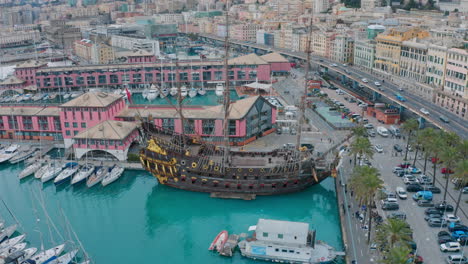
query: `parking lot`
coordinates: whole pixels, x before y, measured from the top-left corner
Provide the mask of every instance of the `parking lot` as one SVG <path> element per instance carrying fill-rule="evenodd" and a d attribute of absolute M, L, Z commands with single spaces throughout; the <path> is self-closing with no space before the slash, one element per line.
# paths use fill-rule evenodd
<path fill-rule="evenodd" d="M 412 199 L 413 192 L 408 192 L 408 197 L 405 201 L 398 198 L 399 209 L 384 211 L 381 207 L 380 201 L 377 201 L 377 209 L 379 214 L 385 218 L 392 213 L 399 212 L 406 214 L 406 220 L 410 225 L 413 231 L 413 238 L 417 245 L 417 254 L 423 257 L 424 263 L 435 264 L 446 263 L 446 256 L 465 253 L 463 246 L 460 253 L 445 253 L 441 252 L 437 237 L 438 231 L 448 231 L 447 227 L 430 227 L 425 219 L 425 209 L 429 208 L 418 206 L 417 202 Z M 399 138 L 389 136 L 383 137 L 377 134 L 375 137 L 368 137 L 373 145 L 380 145 L 381 149 L 381 153 L 376 151 L 372 160 L 370 160 L 372 166 L 378 168 L 384 181 L 385 188 L 389 191 L 394 193 L 399 186 L 406 190 L 406 185 L 402 177 L 398 177 L 392 172 L 393 168 L 403 162 L 404 157 L 404 149 L 406 145 L 406 140 Z M 377 122 L 374 118 L 366 117 L 364 111 L 355 103 L 350 103 L 344 99 L 345 96 L 349 98 L 350 96 L 346 94 L 339 94 L 335 91 L 326 89 L 325 91 L 329 97 L 344 103 L 352 112 L 361 113 L 363 118 L 368 118 L 370 123 L 375 127 L 382 126 L 389 129 L 390 125 L 383 125 Z M 438 194 L 433 194 L 433 202 L 436 203 L 443 200 L 443 192 L 445 181 L 441 172 L 442 166 L 438 166 L 435 185 L 443 191 Z M 457 214 L 463 224 L 468 224 L 468 219 L 465 212 L 468 212 L 468 205 L 464 202 L 467 198 L 468 194 L 463 194 L 460 209 Z M 458 191 L 454 189 L 454 184 L 449 183 L 449 192 L 447 198 L 447 202 L 455 207 L 455 200 L 458 195 Z M 423 169 L 424 161 L 419 153 L 416 163 L 416 168 Z M 426 174 L 432 180 L 432 164 L 428 162 Z M 352 170 L 352 166 L 350 164 L 344 171 L 348 179 Z M 376 262 L 372 256 L 372 250 L 367 249 L 363 252 L 369 252 L 370 255 L 368 263 Z M 415 152 L 409 152 L 408 161 L 412 163 Z M 396 152 L 393 145 L 398 144 L 403 150 L 402 152 Z M 415 174 L 417 179 L 422 174 Z M 353 159 L 347 155 L 346 159 Z"/>

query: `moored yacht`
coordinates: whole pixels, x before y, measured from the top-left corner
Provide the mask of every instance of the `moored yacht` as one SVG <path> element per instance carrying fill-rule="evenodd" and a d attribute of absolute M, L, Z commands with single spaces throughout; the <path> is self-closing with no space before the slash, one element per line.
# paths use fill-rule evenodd
<path fill-rule="evenodd" d="M 187 87 L 184 85 L 183 85 L 180 90 L 181 90 L 181 95 L 182 97 L 186 97 L 188 93 Z"/>
<path fill-rule="evenodd" d="M 86 183 L 88 188 L 92 187 L 98 183 L 102 181 L 102 180 L 109 172 L 110 168 L 102 166 L 101 167 L 97 167 L 95 173 L 93 174 L 88 178 Z"/>
<path fill-rule="evenodd" d="M 58 164 L 52 164 L 47 171 L 43 174 L 41 178 L 41 182 L 44 183 L 49 181 L 53 179 L 57 176 L 59 175 L 63 168 Z"/>
<path fill-rule="evenodd" d="M 29 259 L 35 262 L 32 263 L 36 263 L 38 264 L 43 263 L 47 263 L 53 260 L 60 255 L 63 251 L 65 247 L 65 244 L 63 244 L 53 248 L 43 251 L 33 256 L 33 257 Z M 20 264 L 31 264 L 30 262 L 26 261 L 25 261 Z"/>
<path fill-rule="evenodd" d="M 188 94 L 190 98 L 192 98 L 196 96 L 197 94 L 197 88 L 196 90 L 193 86 L 189 91 Z"/>
<path fill-rule="evenodd" d="M 69 179 L 78 171 L 79 167 L 78 163 L 74 162 L 70 162 L 65 165 L 65 169 L 54 179 L 54 184 L 58 185 L 62 183 L 63 183 Z"/>
<path fill-rule="evenodd" d="M 78 250 L 73 250 L 61 256 L 60 256 L 53 260 L 47 263 L 50 264 L 66 264 L 71 263 L 77 254 L 78 252 Z"/>
<path fill-rule="evenodd" d="M 224 91 L 224 87 L 222 83 L 218 83 L 217 85 L 216 83 L 215 94 L 218 96 L 223 96 Z"/>
<path fill-rule="evenodd" d="M 22 242 L 26 237 L 26 235 L 25 234 L 6 240 L 0 244 L 0 253 L 2 253 L 6 251 L 17 244 Z"/>
<path fill-rule="evenodd" d="M 95 168 L 95 166 L 91 164 L 84 164 L 86 165 L 82 166 L 80 170 L 76 173 L 71 182 L 72 186 L 73 184 L 77 184 L 83 181 L 87 180 L 88 177 L 94 172 Z"/>
<path fill-rule="evenodd" d="M 178 94 L 178 90 L 177 87 L 172 87 L 170 90 L 170 95 L 172 96 L 176 96 Z"/>
<path fill-rule="evenodd" d="M 150 101 L 154 100 L 155 99 L 159 96 L 159 90 L 153 85 L 152 85 L 150 90 L 148 92 L 147 97 L 146 99 Z"/>
<path fill-rule="evenodd" d="M 0 232 L 0 243 L 1 243 L 8 238 L 16 231 L 17 227 L 16 223 L 15 225 L 10 226 L 6 228 L 1 231 Z"/>
<path fill-rule="evenodd" d="M 38 161 L 36 162 L 31 164 L 20 172 L 18 176 L 20 180 L 21 179 L 25 178 L 33 174 L 37 171 L 42 167 L 42 163 Z"/>
<path fill-rule="evenodd" d="M 16 252 L 21 251 L 25 249 L 27 245 L 27 243 L 19 243 L 17 244 L 12 246 L 6 249 L 0 250 L 0 258 L 5 258 Z"/>
<path fill-rule="evenodd" d="M 199 88 L 197 92 L 198 92 L 198 94 L 203 96 L 204 95 L 206 94 L 206 89 L 202 88 Z"/>
<path fill-rule="evenodd" d="M 162 88 L 160 95 L 161 98 L 164 98 L 168 96 L 169 92 L 170 91 L 166 88 Z"/>
<path fill-rule="evenodd" d="M 118 166 L 114 166 L 114 168 L 107 174 L 106 174 L 102 180 L 102 185 L 105 186 L 106 186 L 112 183 L 118 179 L 123 174 L 124 170 L 122 167 Z"/>
<path fill-rule="evenodd" d="M 4 150 L 3 153 L 0 154 L 0 163 L 2 163 L 9 160 L 14 157 L 14 156 L 18 154 L 17 150 L 19 149 L 19 145 L 14 144 Z"/>

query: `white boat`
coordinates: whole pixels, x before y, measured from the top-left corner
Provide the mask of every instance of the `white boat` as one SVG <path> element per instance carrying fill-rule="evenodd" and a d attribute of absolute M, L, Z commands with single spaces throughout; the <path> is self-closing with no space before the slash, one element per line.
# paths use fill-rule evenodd
<path fill-rule="evenodd" d="M 0 249 L 4 248 L 4 243 L 6 242 L 5 240 L 9 238 L 16 230 L 17 228 L 17 224 L 10 226 L 4 229 L 0 232 Z"/>
<path fill-rule="evenodd" d="M 55 247 L 39 253 L 30 258 L 31 261 L 32 259 L 35 263 L 36 264 L 41 264 L 47 262 L 48 262 L 54 259 L 62 253 L 65 247 L 65 244 L 60 245 Z M 29 262 L 25 261 L 21 263 L 24 264 L 30 264 Z"/>
<path fill-rule="evenodd" d="M 90 264 L 90 261 L 88 260 L 85 261 L 78 264 Z"/>
<path fill-rule="evenodd" d="M 50 264 L 67 264 L 71 263 L 77 254 L 78 252 L 78 250 L 73 250 L 47 263 Z"/>
<path fill-rule="evenodd" d="M 43 94 L 43 97 L 40 99 L 44 100 L 48 100 L 49 98 L 49 94 L 45 93 L 47 94 Z"/>
<path fill-rule="evenodd" d="M 188 94 L 190 98 L 192 98 L 196 96 L 197 94 L 197 89 L 196 89 L 192 87 L 189 91 Z"/>
<path fill-rule="evenodd" d="M 172 96 L 176 96 L 178 93 L 178 89 L 176 87 L 172 87 L 170 90 L 170 95 Z"/>
<path fill-rule="evenodd" d="M 49 163 L 43 166 L 38 170 L 34 173 L 34 177 L 37 179 L 41 179 L 44 174 L 51 168 L 51 164 Z"/>
<path fill-rule="evenodd" d="M 32 257 L 38 251 L 37 248 L 29 248 L 24 250 L 23 250 L 10 254 L 10 256 L 6 257 L 5 260 L 6 263 L 22 263 L 22 261 L 26 260 Z"/>
<path fill-rule="evenodd" d="M 145 89 L 142 94 L 142 97 L 145 99 L 147 99 L 149 91 L 146 89 Z"/>
<path fill-rule="evenodd" d="M 32 94 L 25 94 L 23 97 L 23 101 L 31 100 L 33 96 Z"/>
<path fill-rule="evenodd" d="M 17 102 L 21 102 L 23 99 L 23 95 L 20 95 L 16 97 L 15 100 Z"/>
<path fill-rule="evenodd" d="M 102 180 L 102 185 L 105 186 L 106 186 L 112 183 L 118 179 L 123 174 L 124 170 L 124 168 L 118 166 L 114 166 L 114 168 L 109 172 L 111 173 L 106 174 Z"/>
<path fill-rule="evenodd" d="M 42 167 L 42 163 L 38 161 L 34 163 L 33 163 L 21 171 L 18 176 L 20 180 L 21 179 L 25 178 L 33 174 L 37 171 Z"/>
<path fill-rule="evenodd" d="M 75 98 L 83 94 L 82 92 L 75 92 L 73 93 L 72 93 L 70 97 L 73 98 Z"/>
<path fill-rule="evenodd" d="M 65 182 L 65 181 L 69 179 L 78 171 L 79 167 L 78 163 L 74 162 L 70 162 L 65 165 L 65 169 L 54 179 L 54 184 L 58 185 Z"/>
<path fill-rule="evenodd" d="M 203 88 L 199 88 L 198 90 L 198 94 L 202 96 L 206 94 L 206 90 Z"/>
<path fill-rule="evenodd" d="M 0 257 L 6 258 L 7 257 L 16 252 L 21 251 L 25 249 L 27 245 L 27 243 L 21 243 L 14 245 L 6 249 L 0 250 Z"/>
<path fill-rule="evenodd" d="M 19 145 L 13 144 L 15 145 L 12 145 L 6 149 L 4 150 L 2 154 L 0 154 L 0 163 L 7 161 L 12 158 L 19 153 L 16 151 L 19 149 Z"/>
<path fill-rule="evenodd" d="M 62 167 L 54 164 L 55 165 L 50 166 L 48 170 L 43 174 L 41 178 L 41 182 L 44 183 L 51 180 L 57 176 L 59 175 L 62 170 Z"/>
<path fill-rule="evenodd" d="M 109 172 L 109 168 L 107 167 L 101 166 L 103 167 L 99 167 L 94 174 L 93 174 L 88 178 L 86 183 L 88 188 L 92 187 L 98 183 L 102 181 L 102 180 Z"/>
<path fill-rule="evenodd" d="M 169 90 L 167 88 L 163 88 L 160 94 L 160 97 L 163 98 L 167 97 L 169 93 Z"/>
<path fill-rule="evenodd" d="M 182 97 L 186 97 L 188 93 L 187 87 L 184 85 L 181 87 L 181 95 Z"/>
<path fill-rule="evenodd" d="M 224 87 L 223 84 L 219 83 L 216 86 L 215 90 L 215 94 L 218 96 L 223 96 L 224 91 Z"/>
<path fill-rule="evenodd" d="M 49 95 L 49 99 L 51 100 L 53 100 L 59 95 L 57 93 L 52 93 Z"/>
<path fill-rule="evenodd" d="M 6 251 L 12 247 L 18 244 L 19 243 L 23 242 L 26 237 L 26 235 L 24 234 L 7 240 L 1 243 L 0 246 L 0 254 Z"/>
<path fill-rule="evenodd" d="M 12 158 L 8 161 L 12 164 L 15 164 L 25 160 L 29 158 L 35 154 L 36 153 L 36 149 L 34 148 L 30 148 L 32 149 L 27 149 L 20 151 Z"/>
<path fill-rule="evenodd" d="M 42 99 L 43 95 L 44 94 L 38 93 L 32 97 L 33 102 L 34 101 L 38 101 Z"/>
<path fill-rule="evenodd" d="M 94 172 L 95 168 L 95 166 L 91 164 L 84 164 L 86 165 L 82 166 L 80 170 L 76 173 L 71 182 L 72 186 L 74 184 L 77 184 L 85 180 Z"/>
<path fill-rule="evenodd" d="M 148 91 L 147 97 L 146 99 L 150 101 L 154 100 L 155 99 L 159 96 L 159 90 L 155 88 L 153 90 L 153 88 Z"/>
<path fill-rule="evenodd" d="M 71 97 L 71 94 L 70 93 L 66 93 L 63 95 L 63 99 L 67 99 Z"/>

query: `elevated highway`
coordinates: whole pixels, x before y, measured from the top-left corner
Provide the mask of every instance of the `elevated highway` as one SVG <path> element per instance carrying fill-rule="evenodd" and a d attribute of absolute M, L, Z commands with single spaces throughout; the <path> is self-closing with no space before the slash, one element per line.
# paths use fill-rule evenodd
<path fill-rule="evenodd" d="M 439 128 L 446 131 L 452 131 L 456 133 L 464 139 L 468 139 L 468 121 L 437 105 L 424 99 L 408 90 L 403 90 L 389 81 L 384 82 L 380 79 L 369 73 L 352 66 L 344 66 L 326 58 L 318 56 L 312 54 L 311 58 L 311 62 L 321 67 L 328 72 L 334 72 L 340 75 L 344 80 L 348 79 L 353 81 L 353 85 L 361 85 L 371 90 L 376 97 L 383 96 L 397 105 L 414 113 L 419 116 L 419 121 L 422 123 L 427 120 Z M 299 52 L 283 49 L 270 47 L 265 45 L 235 40 L 231 38 L 230 45 L 235 46 L 249 50 L 253 52 L 261 54 L 271 52 L 277 52 L 289 59 L 304 62 L 306 61 L 306 54 L 303 52 Z M 224 44 L 224 38 L 206 34 L 200 34 L 199 36 L 206 41 L 214 42 L 220 45 Z M 398 100 L 396 96 L 399 92 L 404 97 L 404 101 Z M 449 124 L 440 120 L 440 116 L 444 116 L 449 120 Z M 427 110 L 429 114 L 424 114 L 419 110 L 423 108 Z M 374 82 L 379 82 L 381 86 L 376 86 Z M 367 82 L 361 81 L 365 78 Z"/>

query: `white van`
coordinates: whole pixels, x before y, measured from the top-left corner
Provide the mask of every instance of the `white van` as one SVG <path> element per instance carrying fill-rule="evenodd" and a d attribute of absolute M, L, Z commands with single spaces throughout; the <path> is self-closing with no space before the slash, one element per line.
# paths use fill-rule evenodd
<path fill-rule="evenodd" d="M 380 127 L 382 126 L 378 127 L 377 128 L 377 132 L 380 136 L 384 137 L 388 137 L 389 135 L 389 131 L 384 127 Z"/>

